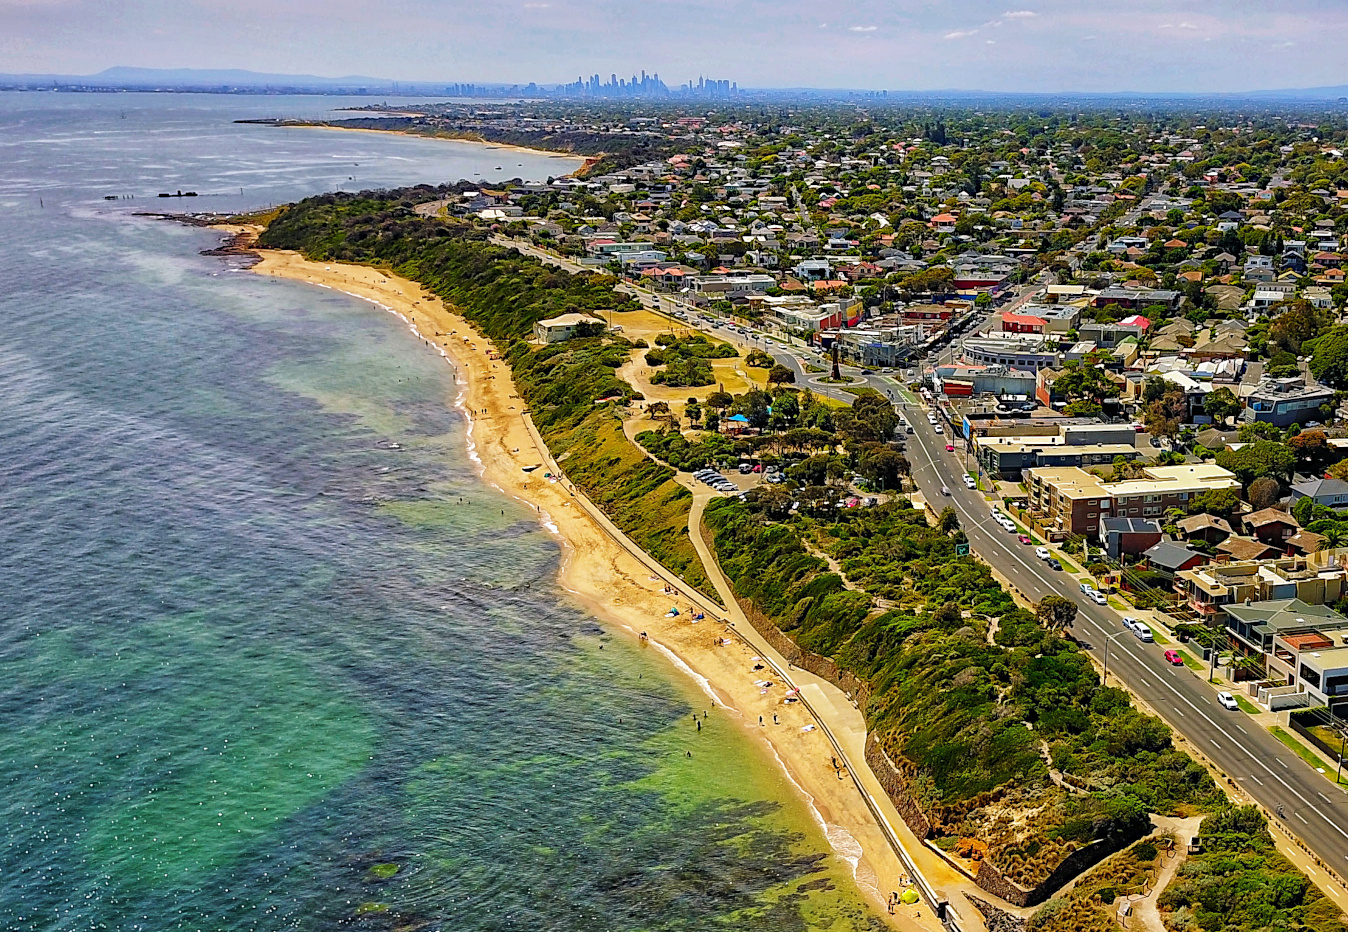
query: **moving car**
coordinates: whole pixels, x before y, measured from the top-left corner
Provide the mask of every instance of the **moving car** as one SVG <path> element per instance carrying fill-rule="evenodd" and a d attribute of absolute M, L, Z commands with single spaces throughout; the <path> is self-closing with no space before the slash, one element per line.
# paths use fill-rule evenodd
<path fill-rule="evenodd" d="M 1036 557 L 1042 560 L 1048 560 L 1052 557 L 1050 552 L 1046 547 L 1040 546 L 1034 550 Z"/>
<path fill-rule="evenodd" d="M 1169 649 L 1164 652 L 1164 657 L 1167 662 L 1173 665 L 1179 666 L 1183 666 L 1183 661 L 1178 652 L 1172 649 Z"/>
<path fill-rule="evenodd" d="M 1231 711 L 1235 711 L 1239 710 L 1239 706 L 1233 695 L 1225 691 L 1217 693 L 1217 700 L 1220 705 L 1226 709 Z"/>

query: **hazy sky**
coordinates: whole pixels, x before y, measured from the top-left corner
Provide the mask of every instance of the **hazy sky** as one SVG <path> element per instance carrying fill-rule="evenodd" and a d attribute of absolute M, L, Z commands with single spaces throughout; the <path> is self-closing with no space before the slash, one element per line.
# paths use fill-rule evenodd
<path fill-rule="evenodd" d="M 910 89 L 1231 91 L 1348 83 L 1348 0 L 1014 0 L 1014 5 L 971 0 L 411 0 L 0 0 L 0 72 L 87 74 L 112 66 L 244 68 L 260 71 L 330 75 L 360 74 L 406 80 L 554 82 L 594 73 L 628 75 L 644 67 L 673 85 L 702 74 L 739 81 L 742 85 Z"/>

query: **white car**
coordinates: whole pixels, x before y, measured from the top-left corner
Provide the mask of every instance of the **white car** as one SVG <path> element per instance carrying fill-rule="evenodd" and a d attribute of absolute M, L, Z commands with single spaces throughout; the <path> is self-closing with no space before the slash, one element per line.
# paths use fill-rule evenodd
<path fill-rule="evenodd" d="M 967 488 L 974 489 L 976 485 L 976 482 L 973 477 L 966 474 L 963 478 L 964 478 L 964 482 Z"/>
<path fill-rule="evenodd" d="M 942 425 L 937 424 L 935 427 L 935 433 L 939 435 L 944 433 Z"/>
<path fill-rule="evenodd" d="M 1107 597 L 1101 592 L 1093 590 L 1088 596 L 1095 604 L 1103 606 L 1108 604 Z"/>
<path fill-rule="evenodd" d="M 934 414 L 928 412 L 927 417 L 929 424 L 934 425 L 938 422 Z"/>
<path fill-rule="evenodd" d="M 1042 560 L 1048 560 L 1051 556 L 1050 552 L 1047 548 L 1040 546 L 1041 547 L 1036 547 L 1034 552 L 1036 557 Z"/>
<path fill-rule="evenodd" d="M 1225 691 L 1217 693 L 1217 702 L 1224 708 L 1231 711 L 1235 711 L 1239 710 L 1239 706 L 1233 695 Z"/>
<path fill-rule="evenodd" d="M 1124 628 L 1130 631 L 1133 631 L 1135 626 L 1138 622 L 1137 619 L 1130 616 L 1123 616 L 1122 623 Z"/>

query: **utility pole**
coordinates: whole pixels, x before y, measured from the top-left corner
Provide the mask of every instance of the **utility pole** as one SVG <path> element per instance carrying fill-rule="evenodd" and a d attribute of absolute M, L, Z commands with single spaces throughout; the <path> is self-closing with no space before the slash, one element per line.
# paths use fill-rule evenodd
<path fill-rule="evenodd" d="M 1102 674 L 1102 687 L 1107 686 L 1107 676 L 1109 653 L 1110 647 L 1113 640 L 1127 632 L 1118 632 L 1105 638 L 1105 646 L 1103 655 Z"/>

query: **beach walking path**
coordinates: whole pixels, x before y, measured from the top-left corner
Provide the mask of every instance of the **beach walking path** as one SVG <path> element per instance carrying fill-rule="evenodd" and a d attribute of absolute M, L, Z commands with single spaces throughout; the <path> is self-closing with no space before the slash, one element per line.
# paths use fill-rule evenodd
<path fill-rule="evenodd" d="M 929 903 L 900 907 L 888 915 L 886 901 L 907 873 L 854 781 L 830 763 L 837 753 L 820 724 L 842 737 L 875 799 L 894 812 L 865 765 L 860 748 L 865 736 L 860 714 L 839 690 L 825 682 L 802 682 L 820 721 L 800 702 L 786 702 L 786 688 L 763 661 L 767 655 L 753 642 L 740 639 L 722 622 L 739 611 L 731 599 L 730 614 L 707 611 L 704 621 L 691 621 L 693 605 L 714 606 L 709 599 L 668 587 L 679 581 L 643 553 L 567 481 L 546 478 L 544 472 L 559 472 L 538 437 L 511 380 L 509 367 L 471 325 L 413 282 L 365 266 L 309 261 L 294 252 L 263 250 L 255 273 L 317 284 L 360 297 L 403 317 L 429 346 L 445 353 L 459 370 L 460 397 L 445 400 L 462 408 L 470 416 L 469 453 L 480 463 L 484 479 L 536 510 L 540 521 L 560 538 L 563 554 L 558 583 L 586 610 L 624 630 L 665 655 L 695 678 L 709 698 L 737 714 L 743 728 L 765 743 L 812 809 L 836 852 L 851 863 L 859 888 L 896 929 L 936 931 L 942 928 Z M 979 915 L 963 903 L 956 904 L 964 932 L 983 932 Z M 737 621 L 734 629 L 751 636 L 747 622 Z M 664 617 L 672 605 L 682 612 L 677 618 Z M 689 749 L 696 751 L 695 735 L 690 728 Z"/>

